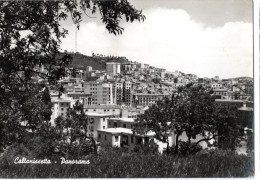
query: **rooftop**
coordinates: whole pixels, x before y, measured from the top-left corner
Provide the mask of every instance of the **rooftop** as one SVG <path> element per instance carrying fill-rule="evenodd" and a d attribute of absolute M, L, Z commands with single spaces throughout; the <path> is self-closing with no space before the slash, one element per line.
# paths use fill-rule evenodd
<path fill-rule="evenodd" d="M 227 89 L 213 89 L 213 91 L 227 91 Z"/>
<path fill-rule="evenodd" d="M 136 93 L 133 95 L 139 95 L 152 96 L 163 96 L 167 94 L 152 94 L 140 93 Z"/>
<path fill-rule="evenodd" d="M 123 128 L 119 127 L 121 128 L 111 128 L 101 129 L 103 130 L 99 129 L 96 131 L 99 131 L 113 134 L 118 134 L 122 133 L 129 134 L 133 134 L 132 129 Z"/>
<path fill-rule="evenodd" d="M 254 108 L 250 107 L 240 107 L 242 108 L 238 108 L 238 110 L 243 111 L 254 111 Z"/>
<path fill-rule="evenodd" d="M 113 115 L 111 114 L 105 114 L 91 113 L 84 113 L 88 116 L 92 116 L 99 117 L 108 117 Z"/>
<path fill-rule="evenodd" d="M 110 120 L 113 120 L 127 122 L 134 122 L 134 119 L 132 118 L 110 118 Z"/>
<path fill-rule="evenodd" d="M 120 109 L 120 106 L 118 105 L 107 105 L 103 104 L 105 105 L 101 104 L 103 105 L 90 105 L 84 106 L 84 109 Z"/>
<path fill-rule="evenodd" d="M 52 97 L 51 102 L 70 102 L 74 100 L 71 98 L 53 98 Z"/>
<path fill-rule="evenodd" d="M 133 133 L 132 129 L 123 128 L 119 127 L 120 128 L 114 128 L 98 129 L 97 131 L 109 133 L 114 134 L 122 134 L 120 133 L 128 134 L 132 135 Z M 154 132 L 150 131 L 145 135 L 148 136 L 154 136 L 155 134 Z"/>
<path fill-rule="evenodd" d="M 246 101 L 245 100 L 231 99 L 215 99 L 216 102 L 238 102 L 242 103 Z"/>

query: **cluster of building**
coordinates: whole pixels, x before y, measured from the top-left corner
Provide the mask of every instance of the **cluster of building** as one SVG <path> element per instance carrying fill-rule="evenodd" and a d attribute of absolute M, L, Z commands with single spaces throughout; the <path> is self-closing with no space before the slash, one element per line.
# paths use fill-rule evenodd
<path fill-rule="evenodd" d="M 167 145 L 156 140 L 152 131 L 145 136 L 137 135 L 133 136 L 132 126 L 137 115 L 144 113 L 151 105 L 155 104 L 158 100 L 168 96 L 169 97 L 175 92 L 178 87 L 189 83 L 200 84 L 212 90 L 212 94 L 215 98 L 217 103 L 224 105 L 235 105 L 243 112 L 253 113 L 253 101 L 252 97 L 253 91 L 253 84 L 252 80 L 244 78 L 238 79 L 219 79 L 219 77 L 209 78 L 200 78 L 193 74 L 185 74 L 179 71 L 169 72 L 163 69 L 136 62 L 119 63 L 117 62 L 106 62 L 106 70 L 93 70 L 91 66 L 87 66 L 84 71 L 71 68 L 67 68 L 67 76 L 59 80 L 59 84 L 65 89 L 63 94 L 51 89 L 51 97 L 53 105 L 53 113 L 51 119 L 51 123 L 55 125 L 54 120 L 59 116 L 65 116 L 68 109 L 73 107 L 76 101 L 80 101 L 83 104 L 84 110 L 88 118 L 88 135 L 92 137 L 103 146 L 113 146 L 133 148 L 135 143 L 142 143 L 151 140 L 155 141 L 159 146 L 161 152 Z M 170 138 L 169 142 L 174 145 L 174 133 Z"/>

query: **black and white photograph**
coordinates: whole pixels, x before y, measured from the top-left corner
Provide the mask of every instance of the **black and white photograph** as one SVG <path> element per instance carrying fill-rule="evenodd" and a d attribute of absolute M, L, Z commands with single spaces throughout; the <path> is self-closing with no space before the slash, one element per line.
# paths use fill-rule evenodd
<path fill-rule="evenodd" d="M 0 0 L 0 178 L 6 179 L 21 178 L 157 178 L 253 178 L 260 167 L 255 167 L 256 156 L 255 145 L 256 122 L 255 113 L 256 102 L 255 73 L 254 55 L 254 38 L 254 1 L 250 0 L 36 0 L 32 1 L 12 0 Z"/>

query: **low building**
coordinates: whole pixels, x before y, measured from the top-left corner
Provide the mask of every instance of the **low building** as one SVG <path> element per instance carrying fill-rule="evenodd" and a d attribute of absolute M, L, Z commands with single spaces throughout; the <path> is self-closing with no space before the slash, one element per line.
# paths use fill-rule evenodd
<path fill-rule="evenodd" d="M 156 141 L 154 138 L 155 134 L 154 132 L 150 132 L 145 135 L 146 136 L 142 135 L 133 134 L 133 130 L 127 128 L 123 128 L 119 127 L 121 128 L 112 128 L 102 129 L 97 130 L 98 132 L 98 140 L 101 144 L 101 147 L 107 146 L 114 147 L 121 147 L 126 148 L 129 150 L 133 150 L 136 144 L 144 144 L 145 142 L 154 141 L 159 143 L 159 141 Z M 159 151 L 162 152 L 164 148 L 164 147 L 159 145 Z"/>
<path fill-rule="evenodd" d="M 85 113 L 89 113 L 104 114 L 108 114 L 112 116 L 113 117 L 120 117 L 121 112 L 120 111 L 120 106 L 118 105 L 105 105 L 107 104 L 99 105 L 92 105 L 84 104 L 84 109 Z"/>
<path fill-rule="evenodd" d="M 139 93 L 135 93 L 133 96 L 133 105 L 136 106 L 149 106 L 156 103 L 159 100 L 168 95 L 166 94 L 149 94 Z"/>
<path fill-rule="evenodd" d="M 133 118 L 112 118 L 108 119 L 108 128 L 115 128 L 120 127 L 124 128 L 131 129 L 133 128 L 134 120 Z"/>

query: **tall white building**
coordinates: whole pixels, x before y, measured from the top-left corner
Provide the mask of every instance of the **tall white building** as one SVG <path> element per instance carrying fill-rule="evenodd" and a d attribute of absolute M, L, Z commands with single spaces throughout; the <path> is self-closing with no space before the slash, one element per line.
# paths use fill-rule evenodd
<path fill-rule="evenodd" d="M 86 94 L 90 94 L 92 95 L 92 99 L 91 104 L 95 105 L 104 104 L 114 104 L 113 97 L 113 85 L 110 83 L 92 82 L 85 82 L 84 85 L 84 90 Z"/>
<path fill-rule="evenodd" d="M 59 116 L 66 117 L 66 114 L 69 108 L 73 108 L 73 106 L 76 102 L 78 100 L 76 100 L 71 97 L 53 97 L 51 100 L 51 101 L 53 105 L 52 110 L 51 121 L 50 121 L 52 126 L 56 125 L 55 124 L 55 119 Z"/>
<path fill-rule="evenodd" d="M 106 65 L 106 70 L 109 75 L 114 75 L 122 73 L 121 72 L 121 64 L 120 63 L 112 62 L 107 62 Z"/>
<path fill-rule="evenodd" d="M 123 101 L 123 83 L 119 82 L 115 82 L 113 85 L 113 102 L 118 105 L 121 105 Z"/>

